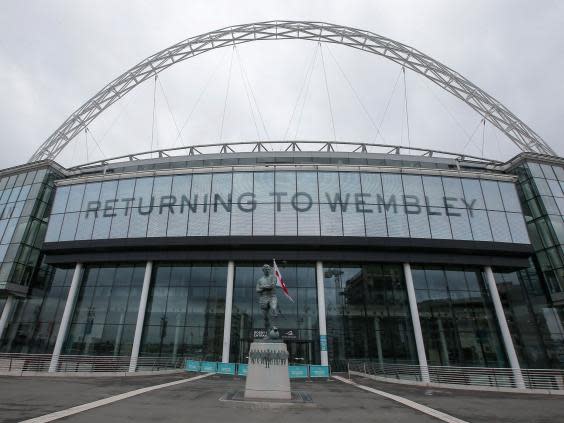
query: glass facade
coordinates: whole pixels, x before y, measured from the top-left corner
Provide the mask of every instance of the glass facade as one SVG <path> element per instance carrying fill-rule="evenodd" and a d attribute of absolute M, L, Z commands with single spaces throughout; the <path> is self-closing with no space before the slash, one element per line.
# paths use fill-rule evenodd
<path fill-rule="evenodd" d="M 225 307 L 227 263 L 159 263 L 154 266 L 150 292 L 145 317 L 142 343 L 140 352 L 140 356 L 169 357 L 186 357 L 214 361 L 221 361 Z"/>
<path fill-rule="evenodd" d="M 331 264 L 324 264 L 324 282 L 329 360 L 334 369 L 341 369 L 346 359 L 361 359 L 375 361 L 382 363 L 386 362 L 412 364 L 418 364 L 411 318 L 402 266 L 398 264 L 380 265 L 359 265 Z"/>
<path fill-rule="evenodd" d="M 289 339 L 284 337 L 288 347 L 291 363 L 302 364 L 319 363 L 319 333 L 315 263 L 292 263 L 280 262 L 278 265 L 293 301 L 278 293 L 279 315 L 276 322 L 283 336 L 288 331 L 292 331 L 294 335 Z M 253 339 L 253 330 L 265 328 L 262 312 L 258 303 L 258 295 L 256 291 L 256 282 L 262 275 L 262 268 L 264 261 L 255 263 L 236 263 L 234 285 L 231 330 L 231 337 L 230 360 L 236 362 L 247 362 L 249 346 Z"/>
<path fill-rule="evenodd" d="M 78 295 L 67 339 L 63 351 L 67 354 L 96 355 L 129 355 L 131 351 L 145 269 L 145 265 L 125 265 L 107 266 L 93 265 L 85 266 L 82 276 L 80 291 Z"/>
<path fill-rule="evenodd" d="M 72 277 L 72 270 L 64 269 L 55 269 L 44 265 L 34 279 L 27 297 L 17 299 L 3 337 L 0 341 L 0 352 L 25 353 L 50 353 L 54 346 L 64 308 Z"/>
<path fill-rule="evenodd" d="M 536 259 L 546 281 L 547 287 L 554 299 L 564 301 L 564 167 L 545 163 L 538 163 L 527 161 L 514 169 L 519 176 L 519 189 L 524 207 L 524 212 L 535 253 Z"/>
<path fill-rule="evenodd" d="M 57 190 L 46 238 L 47 242 L 125 238 L 204 236 L 321 236 L 388 237 L 447 239 L 505 242 L 528 244 L 529 240 L 515 187 L 512 182 L 454 177 L 349 171 L 344 172 L 279 170 L 267 171 L 188 174 L 124 179 L 59 186 Z"/>
<path fill-rule="evenodd" d="M 481 268 L 466 268 L 423 266 L 412 266 L 412 272 L 422 331 L 429 365 L 495 367 L 506 367 L 507 363 L 499 332 L 497 321 L 489 295 L 485 287 Z"/>
<path fill-rule="evenodd" d="M 511 251 L 517 251 L 515 263 L 494 269 L 498 289 L 521 366 L 532 368 L 564 368 L 564 166 L 526 159 L 509 171 L 518 175 L 518 183 L 500 173 L 433 172 L 418 170 L 406 165 L 404 169 L 342 166 L 331 171 L 311 165 L 259 167 L 261 162 L 246 163 L 249 167 L 163 175 L 98 175 L 88 182 L 74 180 L 54 188 L 54 179 L 64 177 L 42 163 L 25 171 L 0 173 L 0 311 L 4 308 L 6 294 L 18 294 L 0 342 L 0 352 L 49 353 L 53 350 L 77 257 L 68 262 L 59 259 L 68 253 L 52 250 L 61 268 L 49 267 L 42 254 L 43 241 L 53 242 L 121 239 L 118 252 L 125 255 L 124 263 L 106 263 L 86 254 L 78 292 L 62 354 L 125 356 L 131 355 L 146 262 L 123 248 L 127 238 L 250 236 L 399 238 L 502 242 L 522 245 L 503 246 L 504 261 L 512 262 Z M 401 259 L 393 256 L 395 246 L 388 251 L 374 250 L 385 263 L 368 262 L 369 257 L 327 261 L 323 265 L 329 363 L 336 371 L 348 360 L 368 360 L 378 363 L 418 364 L 412 323 Z M 508 363 L 489 293 L 485 288 L 483 268 L 489 261 L 471 251 L 473 266 L 453 266 L 449 255 L 433 256 L 433 265 L 413 259 L 412 270 L 428 365 L 505 367 Z M 222 360 L 228 253 L 215 259 L 211 251 L 198 257 L 209 261 L 177 261 L 162 255 L 153 265 L 140 349 L 140 357 Z M 291 364 L 320 363 L 319 314 L 314 257 L 299 257 L 300 245 L 281 246 L 279 266 L 293 301 L 278 294 L 279 326 L 290 353 Z M 265 261 L 259 245 L 248 248 L 258 253 L 235 262 L 229 361 L 246 362 L 254 331 L 264 327 L 255 287 Z M 529 242 L 535 250 L 526 269 L 522 260 Z M 180 243 L 174 247 L 177 260 L 183 260 Z M 341 247 L 337 244 L 322 246 L 333 253 Z M 75 248 L 69 244 L 45 246 L 49 248 Z M 281 260 L 286 250 L 296 262 Z M 497 256 L 493 250 L 483 254 Z"/>
<path fill-rule="evenodd" d="M 43 244 L 47 227 L 49 207 L 53 191 L 54 180 L 56 173 L 44 167 L 5 176 L 0 178 L 0 291 L 4 288 L 17 289 L 18 286 L 28 287 L 32 280 L 34 271 L 41 261 L 41 248 Z"/>

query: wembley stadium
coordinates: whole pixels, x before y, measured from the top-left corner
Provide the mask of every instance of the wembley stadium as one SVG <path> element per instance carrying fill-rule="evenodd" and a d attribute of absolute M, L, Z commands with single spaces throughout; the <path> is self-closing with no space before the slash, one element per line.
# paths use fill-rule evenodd
<path fill-rule="evenodd" d="M 525 387 L 524 370 L 564 368 L 564 159 L 507 108 L 459 74 L 413 48 L 363 30 L 313 22 L 276 21 L 231 27 L 185 40 L 150 57 L 122 74 L 80 107 L 40 146 L 27 163 L 0 171 L 0 361 L 18 361 L 20 368 L 32 362 L 36 371 L 94 371 L 98 368 L 133 372 L 158 367 L 181 367 L 186 359 L 225 363 L 246 363 L 254 332 L 263 328 L 255 285 L 263 265 L 276 260 L 293 300 L 279 296 L 279 325 L 292 364 L 329 366 L 336 371 L 358 361 L 415 370 L 414 378 L 426 381 L 442 368 L 479 368 L 508 369 L 516 387 Z M 522 152 L 506 161 L 408 146 L 314 140 L 249 141 L 164 148 L 66 167 L 56 163 L 57 155 L 102 112 L 137 85 L 178 62 L 214 49 L 254 40 L 295 39 L 342 44 L 385 57 L 430 80 L 465 103 L 508 137 Z"/>

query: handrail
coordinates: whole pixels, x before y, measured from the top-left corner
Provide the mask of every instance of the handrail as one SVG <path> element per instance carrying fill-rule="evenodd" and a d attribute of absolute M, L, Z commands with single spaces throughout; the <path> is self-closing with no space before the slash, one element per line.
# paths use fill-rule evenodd
<path fill-rule="evenodd" d="M 503 388 L 518 388 L 512 368 L 474 367 L 444 366 L 427 366 L 431 383 L 484 387 Z M 421 367 L 417 365 L 396 364 L 373 361 L 351 361 L 347 365 L 348 373 L 352 373 L 397 380 L 421 382 Z M 542 390 L 564 391 L 564 370 L 556 369 L 521 369 L 525 383 L 527 389 Z"/>

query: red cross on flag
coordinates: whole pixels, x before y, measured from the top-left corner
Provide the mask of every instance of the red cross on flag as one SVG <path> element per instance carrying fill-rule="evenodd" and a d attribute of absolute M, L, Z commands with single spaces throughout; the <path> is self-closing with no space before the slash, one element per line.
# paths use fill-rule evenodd
<path fill-rule="evenodd" d="M 293 298 L 290 296 L 286 285 L 276 263 L 275 259 L 273 259 L 273 266 L 274 272 L 276 279 L 277 283 L 276 281 L 277 286 L 281 288 L 284 294 L 290 301 L 294 302 Z"/>

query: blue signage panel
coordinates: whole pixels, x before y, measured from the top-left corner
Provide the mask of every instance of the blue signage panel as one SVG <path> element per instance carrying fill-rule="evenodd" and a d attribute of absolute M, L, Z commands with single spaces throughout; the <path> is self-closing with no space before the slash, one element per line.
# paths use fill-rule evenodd
<path fill-rule="evenodd" d="M 322 378 L 329 378 L 330 374 L 329 366 L 317 365 L 310 365 L 309 367 L 310 377 L 315 378 L 313 377 Z"/>
<path fill-rule="evenodd" d="M 304 365 L 290 365 L 292 366 L 288 366 L 289 374 L 290 379 L 295 378 L 307 378 L 308 374 L 308 366 Z"/>
<path fill-rule="evenodd" d="M 198 372 L 200 371 L 200 367 L 201 365 L 200 361 L 191 360 L 187 360 L 186 363 L 186 369 L 187 371 Z"/>
<path fill-rule="evenodd" d="M 325 335 L 320 335 L 320 347 L 321 351 L 327 351 L 327 336 Z"/>
<path fill-rule="evenodd" d="M 217 372 L 221 374 L 231 375 L 235 375 L 236 369 L 236 365 L 233 363 L 218 363 Z"/>
<path fill-rule="evenodd" d="M 248 365 L 246 364 L 241 363 L 237 365 L 238 369 L 238 372 L 236 373 L 240 376 L 245 376 L 246 378 L 248 371 Z"/>
<path fill-rule="evenodd" d="M 209 362 L 205 361 L 201 363 L 201 372 L 208 373 L 213 373 L 217 372 L 217 362 Z"/>

